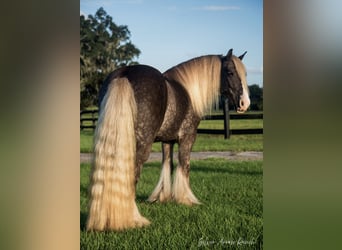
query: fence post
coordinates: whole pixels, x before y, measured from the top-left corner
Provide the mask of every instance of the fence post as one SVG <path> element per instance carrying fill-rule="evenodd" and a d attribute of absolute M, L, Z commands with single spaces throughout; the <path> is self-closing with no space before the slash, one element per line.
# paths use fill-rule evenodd
<path fill-rule="evenodd" d="M 224 98 L 224 103 L 223 107 L 224 115 L 224 137 L 225 139 L 229 139 L 230 137 L 230 128 L 229 123 L 230 119 L 229 114 L 229 103 L 228 98 Z"/>

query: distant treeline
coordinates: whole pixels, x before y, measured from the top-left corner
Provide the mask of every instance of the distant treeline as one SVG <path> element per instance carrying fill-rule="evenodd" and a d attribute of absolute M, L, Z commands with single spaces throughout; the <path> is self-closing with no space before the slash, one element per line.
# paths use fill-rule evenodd
<path fill-rule="evenodd" d="M 263 88 L 256 84 L 254 84 L 249 86 L 250 96 L 251 103 L 250 108 L 250 110 L 263 110 Z"/>

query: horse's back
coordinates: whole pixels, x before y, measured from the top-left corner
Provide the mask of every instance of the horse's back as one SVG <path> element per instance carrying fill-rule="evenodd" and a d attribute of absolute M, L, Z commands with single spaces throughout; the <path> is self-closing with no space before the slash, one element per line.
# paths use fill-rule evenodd
<path fill-rule="evenodd" d="M 155 90 L 151 94 L 161 94 L 166 93 L 166 87 L 164 78 L 162 74 L 156 69 L 150 66 L 144 65 L 133 65 L 131 66 L 127 66 L 119 68 L 115 70 L 108 75 L 100 89 L 99 96 L 99 104 L 101 104 L 102 100 L 106 93 L 108 88 L 109 84 L 113 83 L 115 79 L 120 78 L 127 78 L 131 84 L 133 88 L 136 95 L 140 94 L 144 94 L 143 91 L 150 90 Z"/>
<path fill-rule="evenodd" d="M 122 78 L 127 78 L 133 89 L 137 108 L 136 133 L 138 141 L 144 137 L 149 140 L 151 140 L 159 129 L 163 121 L 165 113 L 167 101 L 167 88 L 165 80 L 161 72 L 154 68 L 146 65 L 133 65 L 131 66 L 123 67 L 116 70 L 109 74 L 104 83 L 100 93 L 99 101 L 101 102 L 108 88 L 108 84 L 115 84 L 115 79 Z"/>

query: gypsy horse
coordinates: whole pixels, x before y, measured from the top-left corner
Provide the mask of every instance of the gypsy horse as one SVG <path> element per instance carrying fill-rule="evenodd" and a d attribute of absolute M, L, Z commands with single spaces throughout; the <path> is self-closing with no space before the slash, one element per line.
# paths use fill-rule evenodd
<path fill-rule="evenodd" d="M 152 202 L 158 201 L 163 202 L 172 200 L 178 203 L 189 205 L 200 203 L 191 190 L 189 180 L 191 147 L 195 141 L 197 128 L 203 115 L 207 112 L 218 99 L 220 95 L 229 98 L 230 103 L 236 106 L 238 112 L 245 112 L 250 104 L 245 67 L 241 61 L 246 53 L 238 57 L 233 55 L 231 48 L 226 56 L 216 55 L 211 55 L 195 58 L 180 64 L 168 70 L 163 74 L 150 66 L 142 65 L 127 66 L 113 71 L 106 79 L 100 91 L 100 108 L 99 117 L 94 139 L 94 154 L 91 175 L 89 210 L 87 222 L 87 230 L 119 230 L 140 227 L 150 224 L 148 220 L 140 214 L 135 201 L 136 187 L 143 164 L 148 159 L 152 145 L 156 141 L 161 141 L 163 157 L 161 175 L 158 183 L 148 200 Z M 177 142 L 179 146 L 178 165 L 174 174 L 173 185 L 171 179 L 173 146 Z"/>

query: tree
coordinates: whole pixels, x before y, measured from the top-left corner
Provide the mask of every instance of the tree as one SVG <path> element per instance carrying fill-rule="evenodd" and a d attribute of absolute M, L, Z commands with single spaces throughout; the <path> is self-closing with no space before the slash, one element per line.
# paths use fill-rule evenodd
<path fill-rule="evenodd" d="M 259 87 L 259 85 L 254 84 L 249 86 L 250 96 L 251 103 L 250 105 L 250 109 L 253 110 L 263 110 L 263 88 Z"/>
<path fill-rule="evenodd" d="M 80 68 L 81 90 L 81 109 L 93 105 L 97 105 L 99 89 L 104 79 L 110 72 L 119 67 L 126 65 L 138 64 L 134 59 L 140 55 L 140 50 L 133 45 L 130 40 L 130 32 L 127 26 L 123 25 L 118 26 L 113 21 L 112 17 L 108 15 L 102 7 L 96 11 L 95 16 L 89 15 L 87 18 L 82 15 L 80 17 Z"/>

